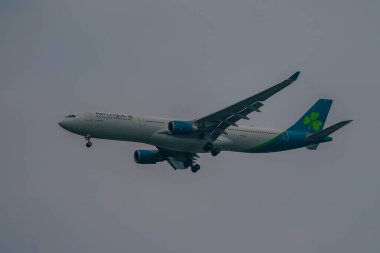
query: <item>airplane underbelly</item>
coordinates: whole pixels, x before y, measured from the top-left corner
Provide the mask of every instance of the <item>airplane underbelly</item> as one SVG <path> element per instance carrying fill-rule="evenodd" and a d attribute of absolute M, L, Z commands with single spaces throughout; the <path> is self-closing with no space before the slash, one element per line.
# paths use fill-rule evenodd
<path fill-rule="evenodd" d="M 175 136 L 166 134 L 158 133 L 154 133 L 151 137 L 148 144 L 155 145 L 164 148 L 172 150 L 187 152 L 200 153 L 205 153 L 203 147 L 207 141 L 203 139 L 197 139 L 193 137 L 179 136 Z M 230 150 L 229 146 L 233 143 L 227 138 L 221 137 L 215 141 L 215 145 L 219 147 L 222 150 Z"/>
<path fill-rule="evenodd" d="M 264 143 L 270 139 L 270 137 L 263 135 L 258 134 L 256 135 L 250 135 L 238 134 L 240 135 L 236 135 L 230 136 L 231 142 L 231 144 L 229 145 L 227 150 L 232 151 L 239 152 L 243 152 L 261 144 Z"/>
<path fill-rule="evenodd" d="M 187 152 L 192 152 L 196 153 L 200 152 L 204 152 L 202 147 L 204 146 L 205 142 L 204 140 L 186 137 L 182 137 L 165 134 L 159 133 L 155 133 L 149 138 L 148 142 L 149 144 L 172 150 Z"/>

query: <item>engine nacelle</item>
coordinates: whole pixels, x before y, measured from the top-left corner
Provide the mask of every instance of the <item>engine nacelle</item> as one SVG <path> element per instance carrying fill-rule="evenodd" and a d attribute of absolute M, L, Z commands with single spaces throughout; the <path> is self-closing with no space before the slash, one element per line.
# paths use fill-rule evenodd
<path fill-rule="evenodd" d="M 170 121 L 168 124 L 168 130 L 170 134 L 175 135 L 189 135 L 194 133 L 198 131 L 198 127 L 189 122 L 177 121 Z"/>
<path fill-rule="evenodd" d="M 164 161 L 159 151 L 155 150 L 136 150 L 134 153 L 134 159 L 136 163 L 143 164 L 155 164 L 158 162 Z"/>

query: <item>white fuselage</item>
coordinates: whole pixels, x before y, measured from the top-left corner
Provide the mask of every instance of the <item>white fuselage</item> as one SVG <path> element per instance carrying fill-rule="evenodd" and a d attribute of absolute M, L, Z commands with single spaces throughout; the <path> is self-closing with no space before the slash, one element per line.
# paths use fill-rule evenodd
<path fill-rule="evenodd" d="M 151 117 L 145 117 L 119 114 L 101 113 L 79 113 L 73 118 L 67 118 L 59 123 L 63 128 L 74 133 L 85 136 L 88 135 L 95 138 L 136 142 L 148 144 L 171 150 L 188 152 L 201 153 L 205 152 L 203 147 L 207 141 L 203 139 L 185 135 L 171 135 L 168 131 L 168 123 L 174 119 Z M 214 143 L 222 150 L 229 151 L 244 152 L 253 147 L 266 142 L 282 132 L 279 130 L 242 126 L 234 127 L 231 126 L 224 131 L 228 134 L 221 134 Z"/>

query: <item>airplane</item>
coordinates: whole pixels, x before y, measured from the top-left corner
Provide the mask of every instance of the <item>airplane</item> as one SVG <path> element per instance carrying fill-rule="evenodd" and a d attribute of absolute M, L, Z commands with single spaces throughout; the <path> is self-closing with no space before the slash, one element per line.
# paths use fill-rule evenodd
<path fill-rule="evenodd" d="M 143 143 L 155 146 L 155 150 L 135 150 L 134 159 L 137 164 L 155 164 L 159 162 L 167 161 L 175 170 L 186 169 L 190 168 L 193 173 L 197 172 L 201 166 L 195 162 L 199 157 L 198 153 L 209 153 L 213 156 L 217 156 L 222 151 L 227 151 L 251 153 L 263 153 L 283 151 L 305 147 L 310 150 L 316 150 L 319 144 L 332 141 L 331 134 L 351 122 L 352 120 L 343 121 L 323 129 L 328 114 L 333 101 L 329 99 L 320 99 L 294 124 L 285 130 L 278 130 L 238 125 L 237 122 L 242 119 L 249 120 L 248 114 L 260 112 L 263 102 L 297 80 L 301 72 L 297 71 L 287 79 L 261 92 L 218 111 L 203 117 L 192 120 L 182 120 L 111 113 L 93 112 L 87 112 L 67 115 L 59 124 L 62 128 L 78 135 L 84 136 L 87 142 L 86 147 L 90 148 L 92 145 L 91 138 L 125 141 Z"/>

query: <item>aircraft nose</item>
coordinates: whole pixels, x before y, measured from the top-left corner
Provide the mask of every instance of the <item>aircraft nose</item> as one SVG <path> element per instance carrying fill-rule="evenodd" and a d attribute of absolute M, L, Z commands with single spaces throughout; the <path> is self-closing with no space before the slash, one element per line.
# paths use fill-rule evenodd
<path fill-rule="evenodd" d="M 59 120 L 58 125 L 60 125 L 62 128 L 67 129 L 67 122 L 64 120 L 60 121 Z"/>

